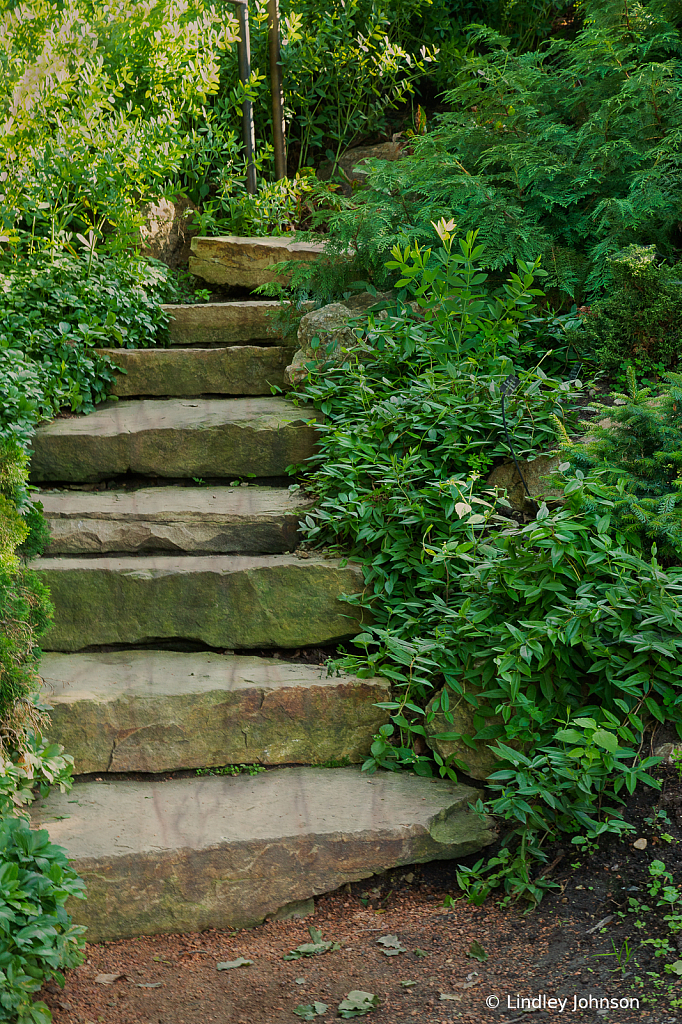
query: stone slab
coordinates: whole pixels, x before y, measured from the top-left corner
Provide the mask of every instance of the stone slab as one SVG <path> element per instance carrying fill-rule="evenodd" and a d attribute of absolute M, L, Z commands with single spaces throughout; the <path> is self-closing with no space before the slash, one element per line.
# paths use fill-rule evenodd
<path fill-rule="evenodd" d="M 312 502 L 300 493 L 282 489 L 252 487 L 146 487 L 133 491 L 46 491 L 38 494 L 53 538 L 45 551 L 46 555 L 73 554 L 141 553 L 151 551 L 170 551 L 194 553 L 278 553 L 292 550 L 296 547 L 298 523 Z"/>
<path fill-rule="evenodd" d="M 100 353 L 110 356 L 114 365 L 125 372 L 117 373 L 111 394 L 119 397 L 146 396 L 192 396 L 212 394 L 221 395 L 272 395 L 271 386 L 284 387 L 284 370 L 291 354 L 289 349 L 281 346 L 234 346 L 218 348 L 195 348 L 101 349 Z"/>
<path fill-rule="evenodd" d="M 360 629 L 359 609 L 339 600 L 339 595 L 361 592 L 363 585 L 360 567 L 316 556 L 305 559 L 288 554 L 253 556 L 140 556 L 89 558 L 39 558 L 30 563 L 50 588 L 56 617 L 41 643 L 42 649 L 71 652 L 94 646 L 142 643 L 178 639 L 204 642 L 209 647 L 234 649 L 291 648 L 324 644 L 355 635 Z"/>
<path fill-rule="evenodd" d="M 227 302 L 206 303 L 198 305 L 166 304 L 161 306 L 170 318 L 169 329 L 171 345 L 210 346 L 240 345 L 246 342 L 257 341 L 259 345 L 278 345 L 281 337 L 274 327 L 274 315 L 280 308 L 280 301 L 263 299 Z"/>
<path fill-rule="evenodd" d="M 213 777 L 152 782 L 116 781 L 77 784 L 70 794 L 53 793 L 31 810 L 35 827 L 47 827 L 52 841 L 65 847 L 87 885 L 88 899 L 67 906 L 77 922 L 87 925 L 89 942 L 168 932 L 189 932 L 210 928 L 238 928 L 256 924 L 285 904 L 303 900 L 392 867 L 467 856 L 494 841 L 492 825 L 467 809 L 481 792 L 446 780 L 433 780 L 403 773 L 362 774 L 359 769 L 286 768 L 233 778 Z"/>
<path fill-rule="evenodd" d="M 315 410 L 296 407 L 285 399 L 276 397 L 251 398 L 213 399 L 208 398 L 131 400 L 106 403 L 89 415 L 58 419 L 38 428 L 33 438 L 30 471 L 32 481 L 96 482 L 129 473 L 170 478 L 229 477 L 253 474 L 260 477 L 284 476 L 288 465 L 302 462 L 313 453 L 317 430 L 309 423 L 319 418 Z"/>
<path fill-rule="evenodd" d="M 288 260 L 314 261 L 323 250 L 323 244 L 296 242 L 291 237 L 260 237 L 226 236 L 209 238 L 199 236 L 192 239 L 189 272 L 213 284 L 254 288 L 270 282 L 286 283 L 288 279 L 285 275 L 277 275 L 270 269 L 272 264 Z"/>
<path fill-rule="evenodd" d="M 328 676 L 325 667 L 248 656 L 152 651 L 123 651 L 104 653 L 76 654 L 44 653 L 41 663 L 44 699 L 52 706 L 49 738 L 61 744 L 75 759 L 75 772 L 157 772 L 230 764 L 317 764 L 345 758 L 353 764 L 367 757 L 373 737 L 389 715 L 374 704 L 390 699 L 390 683 L 382 678 L 360 679 L 350 675 Z"/>

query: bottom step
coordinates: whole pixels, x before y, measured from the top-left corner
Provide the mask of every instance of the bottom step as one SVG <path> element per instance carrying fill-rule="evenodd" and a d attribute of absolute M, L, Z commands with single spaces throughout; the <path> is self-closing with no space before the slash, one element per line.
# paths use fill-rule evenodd
<path fill-rule="evenodd" d="M 287 903 L 302 900 L 392 867 L 467 856 L 494 841 L 492 827 L 467 808 L 480 792 L 452 782 L 391 773 L 364 774 L 356 769 L 284 768 L 255 776 L 219 777 L 148 782 L 125 781 L 78 783 L 70 794 L 53 793 L 32 808 L 33 827 L 47 827 L 52 841 L 63 846 L 87 884 L 88 900 L 66 904 L 76 922 L 87 925 L 89 942 L 149 934 L 253 926 Z"/>

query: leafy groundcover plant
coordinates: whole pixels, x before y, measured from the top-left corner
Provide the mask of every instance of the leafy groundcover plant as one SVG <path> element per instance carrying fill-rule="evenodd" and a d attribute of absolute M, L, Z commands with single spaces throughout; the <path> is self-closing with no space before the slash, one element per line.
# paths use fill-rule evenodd
<path fill-rule="evenodd" d="M 521 264 L 498 294 L 488 290 L 474 233 L 456 242 L 452 224 L 439 223 L 440 250 L 394 248 L 390 269 L 398 269 L 404 298 L 413 300 L 358 330 L 358 342 L 340 368 L 314 364 L 300 394 L 326 413 L 319 452 L 304 469 L 305 485 L 319 497 L 305 524 L 309 544 L 336 547 L 363 565 L 365 590 L 347 599 L 371 610 L 373 625 L 355 639 L 355 648 L 337 663 L 362 675 L 384 674 L 393 681 L 392 723 L 381 728 L 364 769 L 409 767 L 421 774 L 449 776 L 467 768 L 466 749 L 487 744 L 500 761 L 487 783 L 493 795 L 478 807 L 509 823 L 500 855 L 461 874 L 460 882 L 477 901 L 498 885 L 535 903 L 549 883 L 534 872 L 549 839 L 563 831 L 578 841 L 628 829 L 619 811 L 623 794 L 639 784 L 657 785 L 647 771 L 656 760 L 639 757 L 645 730 L 658 721 L 673 723 L 682 737 L 682 571 L 679 558 L 664 568 L 636 530 L 626 530 L 598 474 L 563 462 L 556 500 L 514 512 L 501 491 L 487 484 L 487 470 L 510 453 L 501 413 L 501 388 L 511 375 L 519 386 L 506 399 L 506 420 L 518 456 L 533 458 L 557 449 L 557 428 L 565 438 L 576 429 L 575 393 L 581 386 L 568 364 L 567 319 L 536 316 L 538 265 Z M 457 756 L 428 752 L 425 740 L 459 743 Z M 461 725 L 464 707 L 473 714 L 473 728 Z M 442 716 L 445 731 L 432 738 L 436 716 Z"/>
<path fill-rule="evenodd" d="M 158 303 L 172 297 L 173 288 L 167 281 L 167 269 L 161 265 L 128 255 L 100 256 L 93 252 L 77 255 L 62 251 L 45 250 L 3 257 L 0 267 L 0 435 L 12 435 L 25 444 L 39 420 L 50 418 L 64 406 L 73 411 L 87 412 L 106 397 L 113 378 L 111 358 L 96 353 L 98 348 L 145 347 L 166 339 L 167 319 Z"/>
<path fill-rule="evenodd" d="M 63 906 L 69 896 L 83 897 L 83 886 L 62 849 L 50 843 L 47 832 L 30 830 L 24 811 L 38 791 L 45 796 L 53 784 L 68 790 L 74 761 L 56 745 L 46 743 L 40 733 L 46 722 L 38 701 L 38 643 L 49 622 L 52 611 L 46 588 L 15 552 L 20 544 L 31 554 L 39 550 L 45 535 L 41 517 L 30 503 L 27 488 L 27 456 L 15 437 L 0 438 L 0 1021 L 45 1024 L 52 1018 L 46 1004 L 33 1001 L 32 996 L 50 977 L 62 982 L 61 969 L 80 963 L 83 928 L 73 925 Z"/>

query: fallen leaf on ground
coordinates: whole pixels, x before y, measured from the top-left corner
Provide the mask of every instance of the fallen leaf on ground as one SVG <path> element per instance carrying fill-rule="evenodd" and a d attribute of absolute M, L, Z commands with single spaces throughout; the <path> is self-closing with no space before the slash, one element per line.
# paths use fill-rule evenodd
<path fill-rule="evenodd" d="M 321 1002 L 317 1002 L 307 1005 L 301 1005 L 294 1009 L 293 1013 L 305 1020 L 312 1020 L 317 1016 L 323 1015 L 328 1010 L 328 1005 Z"/>
<path fill-rule="evenodd" d="M 462 982 L 454 982 L 453 987 L 464 989 L 468 989 L 482 982 L 482 977 L 475 972 L 468 975 L 466 981 Z"/>
<path fill-rule="evenodd" d="M 408 980 L 402 980 L 400 983 L 402 987 L 406 988 L 410 988 L 416 986 L 417 982 L 416 981 Z"/>
<path fill-rule="evenodd" d="M 394 956 L 407 951 L 396 935 L 386 935 L 376 940 L 378 945 L 380 944 L 387 948 L 380 951 L 387 956 Z"/>
<path fill-rule="evenodd" d="M 138 983 L 137 987 L 145 989 L 154 989 L 162 986 L 162 982 L 156 982 L 154 983 Z"/>
<path fill-rule="evenodd" d="M 296 979 L 295 978 L 295 983 L 299 985 L 305 984 L 306 980 L 305 978 L 301 977 Z"/>
<path fill-rule="evenodd" d="M 254 961 L 241 957 L 235 959 L 237 960 L 222 962 L 217 964 L 215 968 L 219 971 L 233 969 L 252 965 Z"/>
<path fill-rule="evenodd" d="M 425 957 L 429 954 L 427 952 L 419 948 L 414 950 L 414 954 L 418 957 Z"/>
<path fill-rule="evenodd" d="M 295 949 L 284 955 L 282 959 L 287 961 L 300 959 L 302 957 L 309 957 L 322 954 L 334 950 L 342 948 L 338 942 L 325 941 L 316 943 L 305 943 L 300 945 Z"/>
<path fill-rule="evenodd" d="M 482 946 L 475 939 L 471 944 L 467 956 L 475 959 L 481 962 L 486 962 L 488 959 L 488 955 Z"/>
<path fill-rule="evenodd" d="M 339 1004 L 338 1008 L 339 1016 L 346 1019 L 359 1016 L 363 1016 L 375 1009 L 379 1003 L 379 998 L 375 994 L 366 992 L 359 990 L 352 990 Z"/>
<path fill-rule="evenodd" d="M 295 949 L 284 955 L 282 959 L 286 961 L 296 960 L 302 957 L 309 957 L 340 949 L 341 947 L 340 943 L 327 940 L 322 940 L 322 931 L 311 925 L 307 928 L 313 942 L 301 944 Z"/>
<path fill-rule="evenodd" d="M 95 983 L 105 985 L 111 985 L 121 979 L 125 979 L 126 977 L 125 973 L 114 973 L 110 974 L 99 974 L 94 978 Z"/>
<path fill-rule="evenodd" d="M 440 992 L 440 1001 L 461 1001 L 463 997 L 461 994 L 449 994 Z"/>

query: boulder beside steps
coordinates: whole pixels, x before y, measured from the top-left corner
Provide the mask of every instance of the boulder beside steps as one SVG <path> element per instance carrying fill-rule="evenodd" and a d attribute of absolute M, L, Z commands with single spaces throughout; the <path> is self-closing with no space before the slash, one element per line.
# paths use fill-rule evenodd
<path fill-rule="evenodd" d="M 363 589 L 360 567 L 319 556 L 293 553 L 296 526 L 310 500 L 278 488 L 199 486 L 200 479 L 284 478 L 289 464 L 302 462 L 314 452 L 319 415 L 263 390 L 279 379 L 285 347 L 271 328 L 276 302 L 250 301 L 168 307 L 171 348 L 115 351 L 111 357 L 128 370 L 115 384 L 124 401 L 107 403 L 88 417 L 60 418 L 35 432 L 31 479 L 58 485 L 40 495 L 54 533 L 51 549 L 32 564 L 50 586 L 57 613 L 44 645 L 45 698 L 53 707 L 52 737 L 76 757 L 76 784 L 70 794 L 53 793 L 32 808 L 34 827 L 47 827 L 53 841 L 64 845 L 88 885 L 88 902 L 71 901 L 68 908 L 93 941 L 143 934 L 256 924 L 283 906 L 399 865 L 466 856 L 494 840 L 491 824 L 468 809 L 479 791 L 450 782 L 382 772 L 370 776 L 356 768 L 317 768 L 320 763 L 363 760 L 380 725 L 386 721 L 387 680 L 327 676 L 323 668 L 252 655 L 249 650 L 310 648 L 355 635 L 363 626 L 358 609 L 339 598 Z M 194 269 L 207 280 L 250 287 L 273 278 L 268 265 L 285 258 L 314 259 L 319 247 L 292 246 L 289 239 L 194 239 Z M 229 764 L 267 765 L 267 771 L 253 776 L 159 778 L 163 774 Z M 183 486 L 144 486 L 137 490 L 72 490 L 127 474 L 178 481 Z M 184 654 L 190 644 L 214 649 Z"/>

